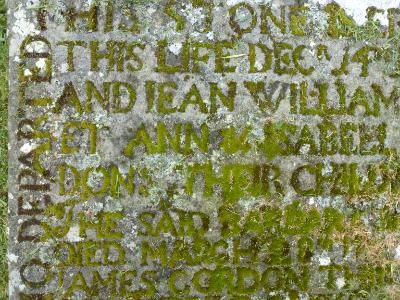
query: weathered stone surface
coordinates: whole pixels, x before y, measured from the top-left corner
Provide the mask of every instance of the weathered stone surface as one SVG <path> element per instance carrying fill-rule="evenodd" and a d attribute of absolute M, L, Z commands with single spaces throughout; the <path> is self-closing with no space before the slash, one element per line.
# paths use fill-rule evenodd
<path fill-rule="evenodd" d="M 312 299 L 399 299 L 398 266 L 400 255 L 398 200 L 400 188 L 399 136 L 399 1 L 342 1 L 341 5 L 327 1 L 222 1 L 202 0 L 168 1 L 114 0 L 105 1 L 49 0 L 21 1 L 9 0 L 10 76 L 9 250 L 11 299 Z"/>

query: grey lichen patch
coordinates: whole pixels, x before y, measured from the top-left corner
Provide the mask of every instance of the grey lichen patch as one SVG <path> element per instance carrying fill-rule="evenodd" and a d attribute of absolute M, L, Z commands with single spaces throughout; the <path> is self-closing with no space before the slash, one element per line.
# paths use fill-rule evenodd
<path fill-rule="evenodd" d="M 305 4 L 305 5 L 307 9 L 306 14 L 308 22 L 307 26 L 311 29 L 312 27 L 312 31 L 315 36 L 321 39 L 324 38 L 329 24 L 328 23 L 328 19 L 329 15 L 322 9 L 322 5 L 314 2 L 315 1 L 310 1 Z"/>

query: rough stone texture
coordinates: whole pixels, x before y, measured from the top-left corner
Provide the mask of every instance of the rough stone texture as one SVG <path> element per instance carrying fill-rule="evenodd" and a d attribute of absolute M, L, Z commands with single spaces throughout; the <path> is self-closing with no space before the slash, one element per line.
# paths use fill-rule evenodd
<path fill-rule="evenodd" d="M 333 2 L 205 0 L 165 1 L 118 0 L 106 1 L 49 0 L 20 1 L 8 0 L 10 58 L 9 253 L 11 299 L 394 299 L 400 298 L 398 267 L 400 255 L 398 196 L 400 189 L 399 136 L 399 2 L 367 1 L 373 7 L 364 12 L 364 24 L 356 5 L 343 4 L 348 10 Z"/>

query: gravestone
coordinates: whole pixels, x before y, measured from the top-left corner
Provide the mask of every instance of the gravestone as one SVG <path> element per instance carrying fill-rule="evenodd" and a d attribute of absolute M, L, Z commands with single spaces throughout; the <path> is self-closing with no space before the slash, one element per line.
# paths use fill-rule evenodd
<path fill-rule="evenodd" d="M 150 0 L 68 0 L 24 1 L 8 0 L 10 64 L 9 129 L 9 296 L 13 299 L 399 299 L 400 223 L 398 202 L 400 189 L 399 131 L 400 19 L 399 1 L 330 1 Z"/>

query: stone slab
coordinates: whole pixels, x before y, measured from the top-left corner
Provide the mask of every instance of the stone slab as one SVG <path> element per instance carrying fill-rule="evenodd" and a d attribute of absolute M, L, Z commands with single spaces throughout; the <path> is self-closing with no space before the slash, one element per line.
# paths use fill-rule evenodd
<path fill-rule="evenodd" d="M 400 257 L 399 218 L 400 164 L 399 86 L 400 64 L 399 1 L 331 1 L 137 0 L 80 1 L 76 0 L 19 1 L 8 0 L 8 28 L 10 52 L 9 143 L 9 233 L 10 299 L 360 299 L 396 299 L 400 297 L 398 268 Z"/>

